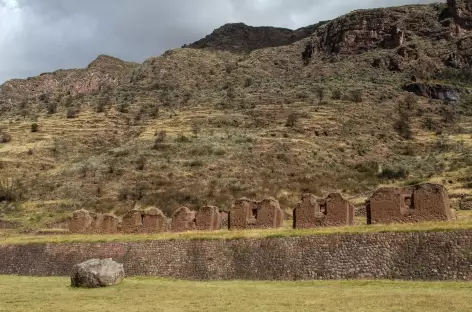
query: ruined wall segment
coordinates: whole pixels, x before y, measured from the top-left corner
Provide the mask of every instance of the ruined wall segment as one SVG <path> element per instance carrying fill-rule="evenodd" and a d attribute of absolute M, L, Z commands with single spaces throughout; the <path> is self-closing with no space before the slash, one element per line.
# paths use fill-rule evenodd
<path fill-rule="evenodd" d="M 454 219 L 451 211 L 448 193 L 444 186 L 436 184 L 422 184 L 414 186 L 399 188 L 382 188 L 376 191 L 370 199 L 367 207 L 368 211 L 368 224 L 384 223 L 382 224 L 430 221 L 445 221 Z"/>
<path fill-rule="evenodd" d="M 112 215 L 106 214 L 107 215 L 103 215 L 103 217 L 100 229 L 100 233 L 103 234 L 114 234 L 118 232 L 119 220 L 117 217 Z"/>
<path fill-rule="evenodd" d="M 354 224 L 354 220 L 355 210 L 354 206 L 344 199 L 341 194 L 337 193 L 333 193 L 327 196 L 326 203 L 326 207 L 325 216 L 322 221 L 322 226 L 345 226 Z"/>
<path fill-rule="evenodd" d="M 293 227 L 297 229 L 310 228 L 328 226 L 344 226 L 353 225 L 355 220 L 355 210 L 354 206 L 337 193 L 334 193 L 329 195 L 326 199 L 318 198 L 312 194 L 304 194 L 301 201 L 294 211 L 294 222 Z"/>
<path fill-rule="evenodd" d="M 195 211 L 191 211 L 189 208 L 185 207 L 181 207 L 174 213 L 172 217 L 171 230 L 173 232 L 180 232 L 191 231 L 196 230 L 196 213 Z"/>
<path fill-rule="evenodd" d="M 236 200 L 230 211 L 229 216 L 229 227 L 231 230 L 246 229 L 250 227 L 255 224 L 255 219 L 252 212 L 257 213 L 257 203 L 254 201 L 247 198 L 241 198 Z"/>
<path fill-rule="evenodd" d="M 138 233 L 141 231 L 143 224 L 143 216 L 142 211 L 134 209 L 128 212 L 123 216 L 121 224 L 121 231 L 124 233 Z"/>
<path fill-rule="evenodd" d="M 317 226 L 317 217 L 320 213 L 320 206 L 318 202 L 318 198 L 312 194 L 307 193 L 302 195 L 301 201 L 294 210 L 293 213 L 294 218 L 293 221 L 293 229 L 302 229 L 313 228 Z"/>
<path fill-rule="evenodd" d="M 160 233 L 168 231 L 168 219 L 160 209 L 156 208 L 151 208 L 142 212 L 142 227 L 140 230 L 141 233 Z"/>
<path fill-rule="evenodd" d="M 93 219 L 88 211 L 84 209 L 73 212 L 71 221 L 70 221 L 69 225 L 69 229 L 70 233 L 79 234 L 87 233 L 92 223 Z"/>
<path fill-rule="evenodd" d="M 69 224 L 69 232 L 75 234 L 110 234 L 117 233 L 118 229 L 119 219 L 112 215 L 98 214 L 94 213 L 90 213 L 86 210 L 78 210 L 73 213 L 71 220 Z"/>
<path fill-rule="evenodd" d="M 212 206 L 206 206 L 199 209 L 199 210 L 196 214 L 196 229 L 202 231 L 215 231 L 221 229 L 222 218 L 220 213 L 219 208 Z"/>
<path fill-rule="evenodd" d="M 283 210 L 281 209 L 278 201 L 272 198 L 267 198 L 258 203 L 257 206 L 258 210 L 255 228 L 278 228 L 283 226 L 284 216 Z"/>
<path fill-rule="evenodd" d="M 268 198 L 261 201 L 256 201 L 245 198 L 237 199 L 231 209 L 229 219 L 229 228 L 233 230 L 242 229 L 253 229 L 257 228 L 261 229 L 268 228 L 277 228 L 283 226 L 284 217 L 284 213 L 280 206 L 278 201 L 272 198 Z"/>

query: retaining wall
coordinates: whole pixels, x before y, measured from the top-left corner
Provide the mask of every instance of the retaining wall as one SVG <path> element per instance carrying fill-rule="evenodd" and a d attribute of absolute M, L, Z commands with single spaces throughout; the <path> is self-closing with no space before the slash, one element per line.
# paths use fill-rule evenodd
<path fill-rule="evenodd" d="M 0 245 L 0 274 L 11 274 L 41 276 L 67 276 L 73 265 L 91 258 L 112 258 L 123 263 L 127 275 L 155 276 L 196 280 L 227 280 L 231 279 L 264 280 L 354 279 L 452 280 L 472 280 L 472 230 L 447 232 L 422 232 L 321 235 L 302 237 L 294 237 L 227 240 L 223 239 L 205 240 L 164 240 L 144 242 L 108 243 L 90 243 L 10 245 Z"/>

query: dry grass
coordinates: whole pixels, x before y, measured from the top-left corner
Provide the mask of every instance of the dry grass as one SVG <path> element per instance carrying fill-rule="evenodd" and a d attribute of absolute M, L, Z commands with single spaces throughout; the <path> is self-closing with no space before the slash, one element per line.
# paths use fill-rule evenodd
<path fill-rule="evenodd" d="M 103 235 L 31 235 L 18 234 L 12 231 L 8 232 L 0 232 L 0 244 L 4 245 L 21 244 L 31 244 L 56 243 L 121 242 L 147 241 L 158 240 L 200 240 L 223 239 L 260 238 L 293 237 L 319 235 L 358 234 L 369 233 L 408 232 L 435 232 L 465 230 L 472 230 L 472 213 L 463 213 L 460 221 L 451 222 L 429 222 L 413 224 L 369 225 L 360 225 L 348 227 L 331 227 L 312 229 L 299 229 L 295 230 L 287 227 L 280 229 L 232 231 L 227 230 L 208 232 L 195 232 L 173 233 L 169 232 L 160 234 L 141 234 L 137 235 L 129 234 Z"/>
<path fill-rule="evenodd" d="M 120 285 L 108 288 L 91 290 L 69 288 L 69 278 L 38 278 L 7 276 L 0 276 L 0 311 L 5 312 L 33 311 L 80 312 L 98 311 L 129 312 L 161 311 L 165 312 L 220 311 L 269 311 L 273 312 L 290 311 L 311 311 L 392 312 L 441 312 L 445 311 L 468 312 L 472 309 L 470 298 L 472 287 L 471 283 L 451 282 L 431 282 L 359 281 L 262 282 L 235 281 L 221 282 L 201 282 L 179 281 L 150 278 L 128 278 Z"/>
<path fill-rule="evenodd" d="M 247 55 L 189 49 L 178 49 L 159 57 L 150 59 L 130 73 L 133 81 L 102 93 L 73 98 L 65 96 L 67 90 L 56 90 L 50 100 L 58 103 L 57 114 L 49 115 L 37 94 L 31 95 L 22 111 L 28 113 L 24 118 L 15 109 L 0 117 L 0 127 L 12 136 L 12 141 L 0 145 L 0 173 L 2 177 L 20 179 L 25 185 L 25 201 L 17 211 L 5 211 L 0 206 L 0 218 L 20 222 L 27 228 L 50 227 L 76 209 L 84 208 L 99 212 L 113 212 L 119 216 L 136 206 L 158 205 L 169 217 L 176 208 L 184 206 L 194 209 L 210 204 L 228 210 L 236 198 L 245 196 L 259 199 L 267 196 L 276 197 L 288 214 L 295 207 L 302 193 L 307 192 L 323 195 L 338 191 L 359 205 L 380 185 L 401 185 L 418 181 L 444 182 L 454 195 L 472 195 L 472 185 L 468 179 L 472 162 L 472 118 L 466 102 L 456 105 L 460 119 L 455 122 L 445 122 L 442 110 L 451 108 L 440 102 L 419 98 L 414 108 L 409 110 L 413 140 L 406 141 L 399 137 L 392 126 L 398 118 L 397 105 L 408 96 L 400 89 L 416 72 L 417 61 L 404 59 L 404 72 L 393 72 L 371 66 L 373 59 L 398 54 L 395 50 L 376 49 L 359 55 L 337 57 L 329 60 L 318 58 L 305 67 L 299 57 L 306 41 L 301 41 L 288 46 L 259 50 Z M 413 36 L 408 43 L 417 45 L 419 55 L 435 55 L 437 51 L 450 49 L 448 41 L 435 42 L 434 47 L 428 38 Z M 403 9 L 438 26 L 437 20 L 427 20 L 437 12 L 432 6 L 419 8 L 409 7 Z M 379 176 L 379 168 L 406 171 L 405 177 L 389 179 Z M 359 89 L 363 90 L 363 103 L 356 103 L 346 96 Z M 76 119 L 66 119 L 68 104 L 81 109 Z M 425 120 L 432 120 L 444 136 L 436 135 L 435 129 L 425 129 Z M 102 112 L 97 112 L 96 108 L 103 98 L 108 98 Z M 159 132 L 166 132 L 165 140 L 156 146 Z M 298 116 L 293 124 L 285 125 L 289 116 Z M 39 132 L 31 132 L 32 123 L 39 124 Z M 448 139 L 447 145 L 436 145 L 444 137 Z M 319 100 L 319 89 L 324 89 L 324 100 Z M 343 96 L 333 99 L 332 94 L 338 92 Z M 144 167 L 136 164 L 143 159 Z M 22 88 L 21 95 L 29 95 Z"/>

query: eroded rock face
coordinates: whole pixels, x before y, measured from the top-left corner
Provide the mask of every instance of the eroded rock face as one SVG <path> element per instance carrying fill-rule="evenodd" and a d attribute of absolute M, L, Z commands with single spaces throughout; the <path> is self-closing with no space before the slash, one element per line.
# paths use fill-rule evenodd
<path fill-rule="evenodd" d="M 452 102 L 456 102 L 460 100 L 460 94 L 458 90 L 451 87 L 438 84 L 432 85 L 427 84 L 423 83 L 416 82 L 406 85 L 404 88 L 406 91 L 414 93 L 419 96 L 427 97 L 429 98 Z"/>
<path fill-rule="evenodd" d="M 447 1 L 450 12 L 454 19 L 455 23 L 463 29 L 468 30 L 472 29 L 472 1 L 468 0 L 449 0 Z"/>
<path fill-rule="evenodd" d="M 111 286 L 121 283 L 125 276 L 123 265 L 116 262 L 111 259 L 105 259 L 101 260 L 97 259 L 93 259 L 74 265 L 70 274 L 72 287 L 95 288 Z"/>
<path fill-rule="evenodd" d="M 129 71 L 137 66 L 137 64 L 125 62 L 109 56 L 101 55 L 95 60 L 85 69 L 80 69 L 60 70 L 50 73 L 44 73 L 36 77 L 32 77 L 27 79 L 14 79 L 6 82 L 0 86 L 0 99 L 8 99 L 14 102 L 23 99 L 26 94 L 30 97 L 39 97 L 44 94 L 58 94 L 74 96 L 84 94 L 91 94 L 109 88 L 115 87 L 120 84 L 124 77 Z"/>
<path fill-rule="evenodd" d="M 290 44 L 303 39 L 309 36 L 321 25 L 326 22 L 320 22 L 320 23 L 295 30 L 273 27 L 256 27 L 250 26 L 240 23 L 227 24 L 215 30 L 209 35 L 202 39 L 185 47 L 196 48 L 207 48 L 215 50 L 221 50 L 235 52 L 248 52 L 264 48 L 281 46 Z"/>

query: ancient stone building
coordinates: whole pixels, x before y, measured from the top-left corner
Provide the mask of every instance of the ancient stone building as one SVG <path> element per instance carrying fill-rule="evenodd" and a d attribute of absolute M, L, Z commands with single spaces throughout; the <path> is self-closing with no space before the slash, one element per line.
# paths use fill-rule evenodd
<path fill-rule="evenodd" d="M 229 219 L 229 228 L 232 229 L 266 228 L 277 228 L 283 226 L 284 214 L 277 200 L 270 198 L 259 201 L 255 201 L 245 198 L 237 199 L 230 212 Z"/>
<path fill-rule="evenodd" d="M 222 211 L 221 213 L 220 211 L 221 221 L 221 228 L 224 229 L 228 229 L 229 227 L 229 213 L 227 212 Z"/>
<path fill-rule="evenodd" d="M 152 208 L 147 210 L 142 213 L 142 227 L 140 232 L 147 233 L 157 233 L 166 232 L 168 227 L 168 222 L 167 218 L 161 210 L 156 208 Z"/>
<path fill-rule="evenodd" d="M 102 214 L 93 213 L 93 211 L 90 215 L 92 219 L 91 225 L 87 231 L 89 233 L 99 233 L 101 228 L 104 217 Z"/>
<path fill-rule="evenodd" d="M 195 211 L 191 211 L 190 209 L 186 207 L 182 207 L 175 212 L 172 217 L 171 230 L 173 232 L 182 232 L 196 230 L 196 213 Z"/>
<path fill-rule="evenodd" d="M 119 219 L 115 216 L 107 214 L 103 215 L 103 216 L 99 232 L 103 234 L 113 234 L 118 232 Z"/>
<path fill-rule="evenodd" d="M 70 233 L 93 234 L 112 234 L 118 232 L 118 225 L 119 221 L 118 218 L 112 215 L 106 215 L 102 214 L 90 213 L 86 210 L 80 210 L 75 212 L 74 212 L 71 220 L 69 224 L 69 229 Z"/>
<path fill-rule="evenodd" d="M 367 220 L 369 224 L 382 223 L 401 223 L 427 221 L 444 221 L 453 219 L 453 213 L 451 212 L 449 199 L 447 191 L 442 185 L 434 184 L 422 184 L 414 186 L 399 188 L 382 188 L 376 191 L 369 200 L 367 207 Z"/>
<path fill-rule="evenodd" d="M 210 231 L 221 230 L 221 215 L 218 208 L 213 206 L 208 206 L 200 208 L 196 215 L 196 230 Z"/>
<path fill-rule="evenodd" d="M 88 211 L 84 209 L 73 212 L 73 214 L 71 220 L 69 224 L 69 232 L 72 233 L 87 233 L 92 223 L 93 219 Z"/>
<path fill-rule="evenodd" d="M 321 199 L 311 194 L 304 194 L 301 201 L 294 211 L 294 216 L 293 227 L 297 229 L 310 228 L 325 226 L 345 226 L 354 224 L 355 216 L 355 208 L 339 194 L 334 193 L 329 195 L 326 199 Z"/>
<path fill-rule="evenodd" d="M 124 233 L 138 233 L 141 231 L 143 223 L 143 212 L 139 210 L 134 209 L 132 210 L 131 210 L 123 216 L 121 224 L 121 231 Z"/>

